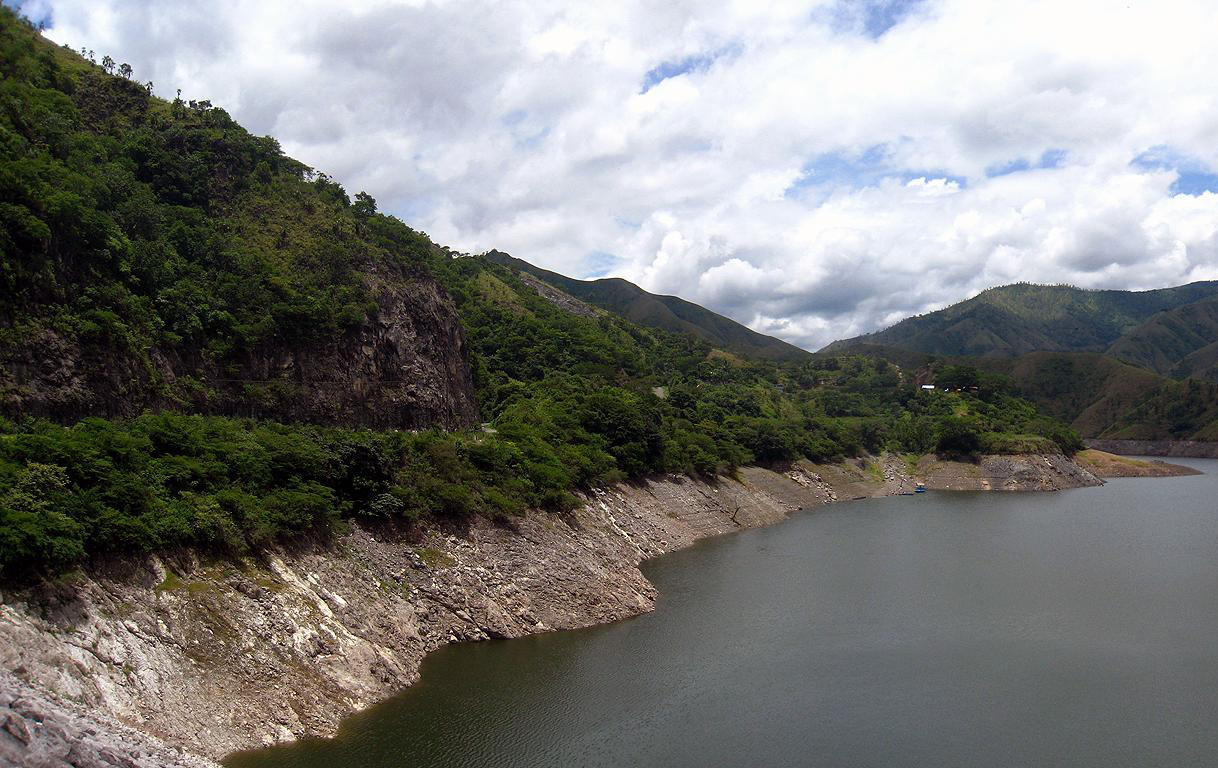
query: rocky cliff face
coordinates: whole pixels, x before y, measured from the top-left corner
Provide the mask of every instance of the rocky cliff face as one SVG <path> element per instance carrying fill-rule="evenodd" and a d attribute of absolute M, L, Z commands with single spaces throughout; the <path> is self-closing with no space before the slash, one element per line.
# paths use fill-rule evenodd
<path fill-rule="evenodd" d="M 169 746 L 154 737 L 125 725 L 102 713 L 24 684 L 5 672 L 0 672 L 0 765 L 36 768 L 216 768 L 214 762 Z"/>
<path fill-rule="evenodd" d="M 129 417 L 148 409 L 175 407 L 207 413 L 328 424 L 383 428 L 462 427 L 475 422 L 476 406 L 464 332 L 450 298 L 434 279 L 422 274 L 370 275 L 366 281 L 378 308 L 361 325 L 338 338 L 319 341 L 286 339 L 262 345 L 235 361 L 217 362 L 201 352 L 177 349 L 127 350 L 96 339 L 87 341 L 47 328 L 0 346 L 0 407 L 8 415 L 35 415 L 67 422 L 87 416 Z"/>
<path fill-rule="evenodd" d="M 677 477 L 596 491 L 579 510 L 559 517 L 535 512 L 500 524 L 476 518 L 461 526 L 422 525 L 408 530 L 354 526 L 335 542 L 270 551 L 255 561 L 206 561 L 187 554 L 130 562 L 99 563 L 74 579 L 4 592 L 0 604 L 0 668 L 12 670 L 15 694 L 56 698 L 117 719 L 165 743 L 216 759 L 230 752 L 308 735 L 331 735 L 342 718 L 415 682 L 423 655 L 446 643 L 574 628 L 623 618 L 653 609 L 657 592 L 638 570 L 641 560 L 687 546 L 702 537 L 779 521 L 795 510 L 846 498 L 895 494 L 912 488 L 914 479 L 903 459 L 889 458 L 824 466 L 800 464 L 783 471 L 745 467 L 737 479 L 708 483 Z M 1097 482 L 1088 473 L 1034 463 L 1018 481 L 1035 488 L 1060 487 Z"/>

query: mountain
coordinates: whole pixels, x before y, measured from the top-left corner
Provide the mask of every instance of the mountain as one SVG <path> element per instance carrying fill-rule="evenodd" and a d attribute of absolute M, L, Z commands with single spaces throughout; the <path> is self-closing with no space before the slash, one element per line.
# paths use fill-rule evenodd
<path fill-rule="evenodd" d="M 462 427 L 475 422 L 476 406 L 464 332 L 449 296 L 425 268 L 434 247 L 425 237 L 376 212 L 373 198 L 360 194 L 353 203 L 339 184 L 283 154 L 274 138 L 253 136 L 210 102 L 161 101 L 145 85 L 49 43 L 4 8 L 0 28 L 0 140 L 0 413 L 15 419 L 39 415 L 66 422 L 89 416 L 133 416 L 146 410 L 181 409 L 216 414 L 386 428 Z"/>
<path fill-rule="evenodd" d="M 678 333 L 690 333 L 720 348 L 747 358 L 782 360 L 801 360 L 810 358 L 811 353 L 781 340 L 754 331 L 739 323 L 686 300 L 673 296 L 652 294 L 623 279 L 607 278 L 586 281 L 572 278 L 540 268 L 498 250 L 484 254 L 488 260 L 530 274 L 580 300 L 645 326 Z"/>
<path fill-rule="evenodd" d="M 1218 437 L 1218 392 L 1218 282 L 1202 282 L 1154 291 L 1087 291 L 1063 286 L 1011 285 L 991 289 L 943 310 L 907 319 L 883 331 L 830 344 L 821 354 L 857 353 L 889 360 L 910 368 L 922 368 L 919 380 L 933 380 L 935 370 L 944 365 L 973 366 L 1008 376 L 1018 393 L 1046 412 L 1071 424 L 1083 437 L 1168 440 L 1212 440 Z"/>
<path fill-rule="evenodd" d="M 1139 330 L 1158 313 L 1173 311 L 1218 296 L 1218 280 L 1170 288 L 1138 292 L 1113 290 L 1091 291 L 1065 286 L 1045 286 L 1022 283 L 994 288 L 942 310 L 908 318 L 885 330 L 831 344 L 824 351 L 845 351 L 863 344 L 893 347 L 934 356 L 1012 357 L 1036 351 L 1106 352 L 1125 336 Z M 1195 336 L 1207 334 L 1205 312 L 1177 314 L 1171 333 L 1179 336 L 1172 345 L 1175 354 L 1191 345 L 1195 351 Z M 1135 343 L 1129 350 L 1138 364 L 1155 356 Z M 1187 325 L 1195 320 L 1202 323 L 1191 329 L 1194 335 L 1189 336 Z M 1163 333 L 1148 328 L 1142 334 L 1159 336 Z"/>
<path fill-rule="evenodd" d="M 1135 328 L 1118 338 L 1106 351 L 1114 357 L 1153 370 L 1165 376 L 1178 379 L 1194 377 L 1218 381 L 1218 296 L 1213 296 L 1157 313 Z"/>

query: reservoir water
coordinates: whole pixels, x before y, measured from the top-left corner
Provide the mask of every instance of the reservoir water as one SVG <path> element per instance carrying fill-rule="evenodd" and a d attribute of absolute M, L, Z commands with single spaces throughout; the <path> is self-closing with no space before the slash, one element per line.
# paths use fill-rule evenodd
<path fill-rule="evenodd" d="M 940 493 L 843 503 L 801 513 L 781 525 L 712 539 L 644 565 L 662 594 L 655 613 L 588 630 L 446 647 L 425 659 L 420 683 L 397 697 L 349 719 L 333 741 L 310 741 L 231 757 L 230 768 L 372 768 L 440 766 L 659 766 L 851 766 L 1075 766 L 1218 766 L 1218 460 L 1181 460 L 1207 473 L 1197 477 L 1111 480 L 1105 487 L 1052 493 Z"/>

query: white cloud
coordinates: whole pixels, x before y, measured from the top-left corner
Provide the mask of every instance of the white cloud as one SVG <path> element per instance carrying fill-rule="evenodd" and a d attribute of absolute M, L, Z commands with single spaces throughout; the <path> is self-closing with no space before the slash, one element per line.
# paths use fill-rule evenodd
<path fill-rule="evenodd" d="M 495 248 L 576 276 L 603 269 L 606 252 L 618 260 L 610 270 L 658 292 L 677 294 L 808 347 L 870 329 L 1015 279 L 1143 289 L 1218 276 L 1218 194 L 1174 195 L 1175 170 L 1129 164 L 1152 147 L 1167 147 L 1200 168 L 1218 169 L 1218 108 L 1206 73 L 1218 71 L 1218 6 L 1209 0 L 1106 2 L 939 0 L 896 19 L 882 2 L 782 3 L 711 2 L 562 4 L 549 2 L 223 2 L 207 8 L 164 0 L 138 4 L 108 0 L 40 0 L 29 12 L 52 11 L 51 38 L 127 61 L 163 95 L 213 100 L 255 132 L 277 135 L 289 153 L 361 190 L 443 243 L 471 252 Z M 1027 169 L 989 178 L 986 169 Z M 1058 167 L 1037 168 L 1046 151 Z"/>

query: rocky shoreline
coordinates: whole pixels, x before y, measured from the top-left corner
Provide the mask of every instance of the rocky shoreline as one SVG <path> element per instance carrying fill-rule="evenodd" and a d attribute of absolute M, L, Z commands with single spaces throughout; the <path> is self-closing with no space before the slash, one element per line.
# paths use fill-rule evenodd
<path fill-rule="evenodd" d="M 206 561 L 186 552 L 134 562 L 104 562 L 54 583 L 4 592 L 0 604 L 0 668 L 7 670 L 0 706 L 34 700 L 45 703 L 0 723 L 0 755 L 16 765 L 208 765 L 229 753 L 307 736 L 331 736 L 343 718 L 416 682 L 422 657 L 445 643 L 576 628 L 625 618 L 653 609 L 657 592 L 638 570 L 642 560 L 689 546 L 700 538 L 781 521 L 795 510 L 845 499 L 909 493 L 920 478 L 931 488 L 1049 490 L 1101 484 L 1092 473 L 1061 456 L 988 456 L 976 464 L 889 456 L 820 466 L 802 462 L 784 469 L 742 468 L 736 478 L 709 482 L 674 476 L 596 491 L 572 514 L 534 514 L 497 522 L 482 519 L 409 528 L 351 526 L 332 540 L 271 551 L 256 559 Z M 71 762 L 83 750 L 97 759 L 92 763 Z"/>

